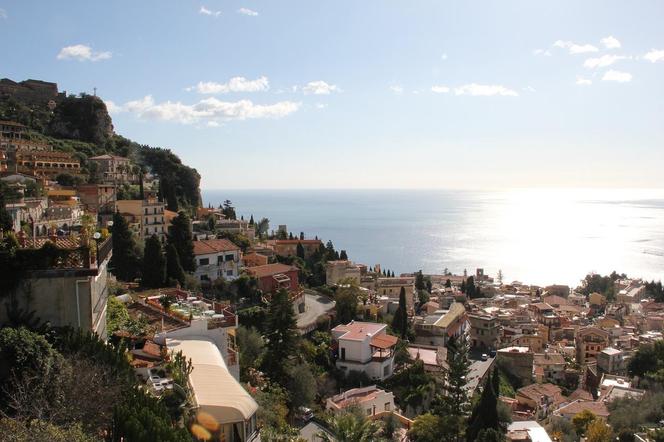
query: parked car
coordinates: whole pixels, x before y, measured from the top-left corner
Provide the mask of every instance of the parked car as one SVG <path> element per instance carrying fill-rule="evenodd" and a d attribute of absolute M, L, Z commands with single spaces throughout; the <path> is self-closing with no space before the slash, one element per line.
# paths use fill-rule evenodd
<path fill-rule="evenodd" d="M 310 408 L 304 407 L 299 407 L 298 410 L 298 416 L 302 421 L 307 422 L 313 418 L 314 416 L 313 412 Z"/>
<path fill-rule="evenodd" d="M 486 354 L 482 354 L 481 356 L 481 360 L 483 361 L 487 361 L 488 359 L 488 355 Z"/>

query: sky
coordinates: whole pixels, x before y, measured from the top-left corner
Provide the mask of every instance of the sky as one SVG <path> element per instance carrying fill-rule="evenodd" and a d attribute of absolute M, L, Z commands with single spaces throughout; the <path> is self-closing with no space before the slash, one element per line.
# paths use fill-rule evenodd
<path fill-rule="evenodd" d="M 501 1 L 287 0 L 63 1 L 0 0 L 0 78 L 52 80 L 69 93 L 97 91 L 111 112 L 116 132 L 141 143 L 169 148 L 201 173 L 203 189 L 280 188 L 471 188 L 540 187 L 664 187 L 664 1 Z"/>

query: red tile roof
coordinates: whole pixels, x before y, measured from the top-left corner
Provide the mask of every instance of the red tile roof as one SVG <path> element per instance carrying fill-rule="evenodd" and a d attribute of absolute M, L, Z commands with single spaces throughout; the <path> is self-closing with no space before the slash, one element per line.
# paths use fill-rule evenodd
<path fill-rule="evenodd" d="M 386 349 L 392 347 L 397 344 L 398 338 L 391 335 L 384 334 L 375 336 L 371 339 L 370 345 L 377 348 Z"/>
<path fill-rule="evenodd" d="M 226 239 L 214 239 L 210 240 L 201 240 L 193 242 L 194 246 L 194 255 L 201 255 L 210 254 L 229 251 L 238 251 L 239 247 L 230 241 Z"/>
<path fill-rule="evenodd" d="M 282 273 L 286 273 L 290 271 L 298 271 L 298 268 L 294 266 L 291 266 L 279 263 L 272 264 L 268 264 L 259 266 L 245 268 L 252 275 L 258 278 L 274 275 Z"/>

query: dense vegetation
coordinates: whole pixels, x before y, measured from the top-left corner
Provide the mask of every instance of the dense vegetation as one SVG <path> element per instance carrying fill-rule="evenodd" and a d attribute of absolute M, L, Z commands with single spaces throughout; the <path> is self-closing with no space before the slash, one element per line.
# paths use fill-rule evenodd
<path fill-rule="evenodd" d="M 89 157 L 109 153 L 131 158 L 141 170 L 152 172 L 160 177 L 160 194 L 167 203 L 169 210 L 177 211 L 181 209 L 192 210 L 200 204 L 200 193 L 199 189 L 200 177 L 196 170 L 183 164 L 177 156 L 167 149 L 142 145 L 114 133 L 112 121 L 104 102 L 98 97 L 82 93 L 78 96 L 70 95 L 59 101 L 52 112 L 46 103 L 27 103 L 12 97 L 0 99 L 0 120 L 16 121 L 30 128 L 26 138 L 51 144 L 55 150 L 75 153 L 82 165 L 84 171 L 92 175 L 94 171 L 87 161 Z"/>

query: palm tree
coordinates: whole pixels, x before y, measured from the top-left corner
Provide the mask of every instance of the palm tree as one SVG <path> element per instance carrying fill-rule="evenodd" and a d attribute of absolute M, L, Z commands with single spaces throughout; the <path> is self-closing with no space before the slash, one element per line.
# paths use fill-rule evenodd
<path fill-rule="evenodd" d="M 330 442 L 333 440 L 340 442 L 366 442 L 375 441 L 378 437 L 381 429 L 379 424 L 366 418 L 362 415 L 360 410 L 347 410 L 336 416 L 332 420 L 330 424 L 330 429 L 333 434 L 334 439 L 327 433 L 322 432 L 317 435 L 323 442 Z"/>

